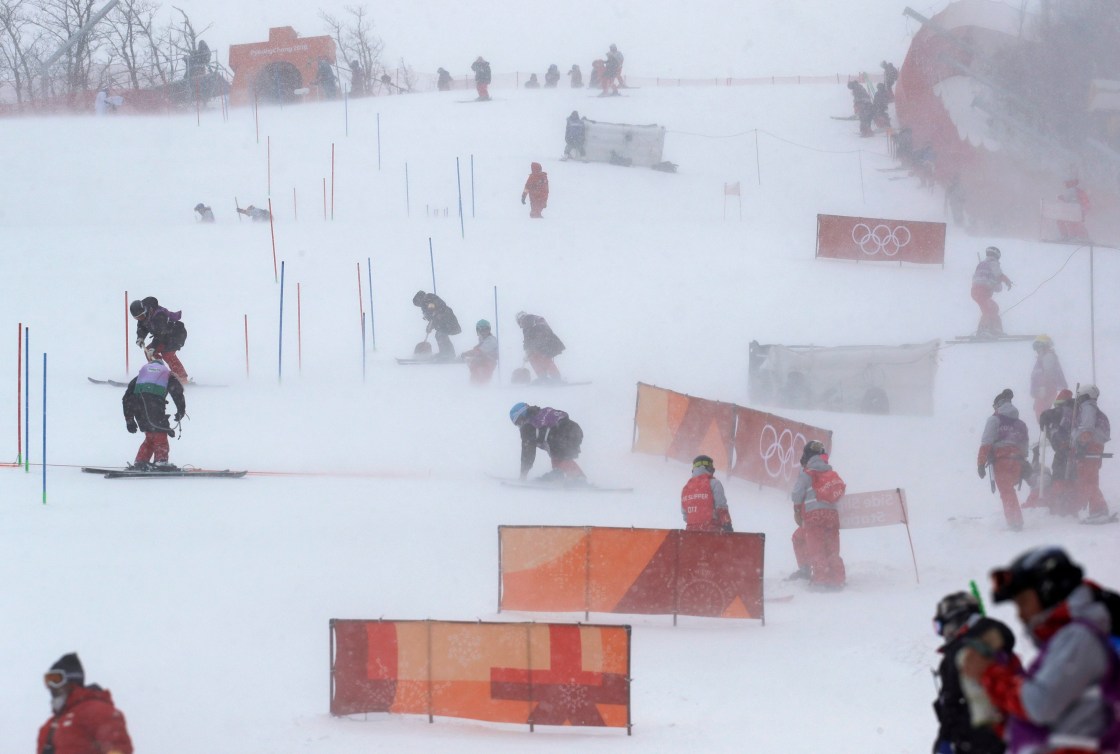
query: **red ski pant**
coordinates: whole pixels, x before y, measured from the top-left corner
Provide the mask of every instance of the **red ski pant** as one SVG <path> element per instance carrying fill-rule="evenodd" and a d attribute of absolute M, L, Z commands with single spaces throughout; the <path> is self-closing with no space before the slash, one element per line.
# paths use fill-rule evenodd
<path fill-rule="evenodd" d="M 156 348 L 155 355 L 161 358 L 171 371 L 185 386 L 189 379 L 184 366 L 179 359 L 176 351 L 167 351 L 163 350 L 163 345 Z"/>
<path fill-rule="evenodd" d="M 1075 222 L 1058 220 L 1057 223 L 1061 240 L 1065 240 L 1088 239 L 1089 237 L 1087 230 L 1083 222 Z"/>
<path fill-rule="evenodd" d="M 1102 463 L 1101 458 L 1092 458 L 1078 457 L 1076 463 L 1075 507 L 1078 511 L 1088 503 L 1089 515 L 1104 514 L 1108 513 L 1108 506 L 1099 487 L 1099 473 Z M 1083 452 L 1092 455 L 1100 455 L 1103 451 L 1103 445 L 1091 444 L 1084 448 Z"/>
<path fill-rule="evenodd" d="M 496 367 L 497 362 L 491 359 L 483 358 L 474 358 L 469 361 L 470 379 L 470 383 L 478 385 L 484 385 L 489 384 Z"/>
<path fill-rule="evenodd" d="M 581 468 L 574 459 L 558 459 L 555 457 L 550 457 L 552 469 L 561 471 L 567 478 L 584 478 L 585 475 Z"/>
<path fill-rule="evenodd" d="M 539 379 L 557 381 L 561 379 L 560 373 L 552 357 L 546 356 L 540 353 L 530 352 L 527 355 L 528 361 Z"/>
<path fill-rule="evenodd" d="M 530 197 L 530 218 L 543 218 L 541 213 L 546 206 L 546 202 L 544 200 L 540 200 Z"/>
<path fill-rule="evenodd" d="M 990 288 L 980 285 L 973 285 L 971 291 L 972 298 L 978 305 L 981 311 L 981 316 L 978 327 L 978 332 L 1002 333 L 1003 329 L 998 306 L 993 299 L 993 292 Z"/>
<path fill-rule="evenodd" d="M 837 510 L 819 509 L 803 514 L 801 526 L 792 535 L 792 542 L 796 560 L 799 568 L 809 567 L 811 572 L 810 582 L 832 586 L 840 586 L 845 583 L 846 575 L 844 563 L 840 556 L 839 517 Z"/>
<path fill-rule="evenodd" d="M 168 435 L 164 432 L 145 432 L 145 439 L 138 450 L 135 460 L 138 464 L 153 461 L 167 461 L 169 456 L 169 448 Z"/>
<path fill-rule="evenodd" d="M 488 88 L 488 83 L 476 82 L 476 88 L 478 95 L 479 99 L 489 99 Z"/>
<path fill-rule="evenodd" d="M 1001 499 L 1006 520 L 1009 526 L 1016 528 L 1021 528 L 1023 522 L 1022 515 L 1015 487 L 1020 481 L 1022 472 L 1022 466 L 1019 456 L 997 457 L 992 466 L 995 483 Z"/>

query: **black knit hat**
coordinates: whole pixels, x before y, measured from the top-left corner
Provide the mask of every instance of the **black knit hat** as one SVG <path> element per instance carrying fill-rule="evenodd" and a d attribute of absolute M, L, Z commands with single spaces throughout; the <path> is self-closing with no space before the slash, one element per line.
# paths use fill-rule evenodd
<path fill-rule="evenodd" d="M 1011 401 L 1014 396 L 1013 392 L 1010 388 L 1006 388 L 996 396 L 993 402 L 993 408 L 997 408 L 1003 404 Z"/>
<path fill-rule="evenodd" d="M 69 653 L 64 655 L 60 658 L 50 667 L 49 671 L 59 671 L 65 674 L 67 682 L 74 683 L 80 686 L 84 685 L 84 670 L 80 661 L 76 653 Z"/>

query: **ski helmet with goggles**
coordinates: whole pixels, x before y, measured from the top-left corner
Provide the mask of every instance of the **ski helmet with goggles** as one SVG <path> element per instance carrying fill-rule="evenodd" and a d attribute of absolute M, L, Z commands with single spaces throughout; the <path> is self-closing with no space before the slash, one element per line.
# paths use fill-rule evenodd
<path fill-rule="evenodd" d="M 49 689 L 59 689 L 69 683 L 74 683 L 79 686 L 84 685 L 84 670 L 76 653 L 67 653 L 57 660 L 44 675 L 44 681 Z"/>
<path fill-rule="evenodd" d="M 704 468 L 710 473 L 714 473 L 714 462 L 712 458 L 706 455 L 698 455 L 693 462 L 693 468 Z"/>
<path fill-rule="evenodd" d="M 948 640 L 956 635 L 972 616 L 981 614 L 980 604 L 976 597 L 968 592 L 961 591 L 947 595 L 938 603 L 933 621 L 936 632 L 942 637 Z"/>
<path fill-rule="evenodd" d="M 513 424 L 518 425 L 520 420 L 524 417 L 528 410 L 528 405 L 523 402 L 519 402 L 512 407 L 509 413 L 510 419 Z"/>
<path fill-rule="evenodd" d="M 487 331 L 491 330 L 491 325 L 489 321 L 484 319 L 481 319 L 476 322 L 476 331 Z"/>
<path fill-rule="evenodd" d="M 143 303 L 139 300 L 133 300 L 130 304 L 129 309 L 131 314 L 134 318 L 138 318 L 144 314 L 146 310 Z"/>
<path fill-rule="evenodd" d="M 1071 561 L 1067 553 L 1059 547 L 1041 547 L 1030 550 L 1016 558 L 1008 567 L 991 571 L 993 598 L 996 603 L 1006 601 L 1029 589 L 1035 590 L 1043 609 L 1050 608 L 1064 600 L 1083 580 L 1083 570 Z"/>
<path fill-rule="evenodd" d="M 999 248 L 994 246 L 990 246 L 986 248 L 986 255 L 988 258 L 1001 259 L 1001 252 Z"/>
<path fill-rule="evenodd" d="M 812 440 L 805 444 L 800 462 L 803 467 L 813 456 L 824 454 L 826 450 L 825 446 L 820 441 Z"/>

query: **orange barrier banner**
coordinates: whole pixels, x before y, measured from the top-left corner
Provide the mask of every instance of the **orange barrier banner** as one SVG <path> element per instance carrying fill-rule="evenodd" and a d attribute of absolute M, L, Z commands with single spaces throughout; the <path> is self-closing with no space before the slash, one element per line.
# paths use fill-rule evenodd
<path fill-rule="evenodd" d="M 841 529 L 851 529 L 877 527 L 900 524 L 906 528 L 915 573 L 916 581 L 920 581 L 909 525 L 907 502 L 904 490 L 897 489 L 845 494 L 837 503 Z"/>
<path fill-rule="evenodd" d="M 499 528 L 500 552 L 500 610 L 559 612 L 658 614 L 681 615 L 764 620 L 762 582 L 763 576 L 765 535 L 750 533 L 728 534 L 674 530 L 591 527 L 503 526 Z"/>
<path fill-rule="evenodd" d="M 635 421 L 635 435 L 632 450 L 690 462 L 696 455 L 705 454 L 713 458 L 717 468 L 728 468 L 734 432 L 734 405 L 690 396 L 639 382 Z"/>
<path fill-rule="evenodd" d="M 944 264 L 946 225 L 942 223 L 817 214 L 817 257 L 866 261 L 908 262 L 926 264 Z"/>
<path fill-rule="evenodd" d="M 494 623 L 431 621 L 331 620 L 331 715 L 379 712 L 453 717 L 515 724 L 613 727 L 630 729 L 630 627 L 547 623 Z"/>
<path fill-rule="evenodd" d="M 788 490 L 800 469 L 800 457 L 806 443 L 812 440 L 819 440 L 831 451 L 831 431 L 792 421 L 776 415 L 736 406 L 736 427 L 734 437 L 735 458 L 730 474 L 762 485 Z"/>

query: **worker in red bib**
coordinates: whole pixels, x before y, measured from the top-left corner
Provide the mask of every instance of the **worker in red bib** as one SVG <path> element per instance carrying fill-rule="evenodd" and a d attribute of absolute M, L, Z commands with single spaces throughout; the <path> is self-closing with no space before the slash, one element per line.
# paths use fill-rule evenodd
<path fill-rule="evenodd" d="M 681 497 L 681 511 L 688 531 L 698 531 L 731 533 L 733 530 L 725 493 L 722 483 L 713 476 L 715 472 L 713 459 L 705 455 L 700 455 L 694 459 L 691 477 L 682 490 Z"/>

